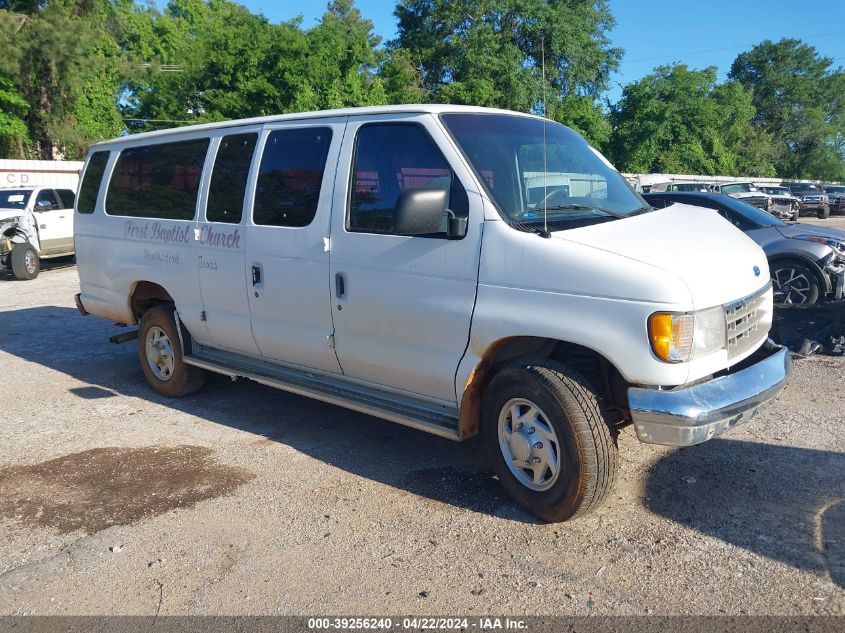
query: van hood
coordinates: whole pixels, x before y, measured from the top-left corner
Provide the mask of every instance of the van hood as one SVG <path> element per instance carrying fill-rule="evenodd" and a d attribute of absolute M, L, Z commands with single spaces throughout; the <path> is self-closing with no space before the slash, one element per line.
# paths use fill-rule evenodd
<path fill-rule="evenodd" d="M 553 237 L 614 253 L 629 259 L 657 267 L 675 276 L 685 283 L 690 291 L 695 310 L 728 303 L 755 293 L 769 282 L 768 263 L 764 252 L 755 242 L 712 210 L 679 203 L 675 203 L 669 207 L 632 217 L 571 230 L 554 232 Z"/>

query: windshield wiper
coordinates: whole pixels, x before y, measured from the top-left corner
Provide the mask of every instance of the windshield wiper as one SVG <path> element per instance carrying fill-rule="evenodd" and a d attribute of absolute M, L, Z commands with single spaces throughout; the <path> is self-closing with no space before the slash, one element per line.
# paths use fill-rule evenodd
<path fill-rule="evenodd" d="M 629 217 L 625 214 L 623 214 L 600 207 L 578 204 L 559 204 L 545 207 L 546 211 L 567 210 L 585 210 L 601 212 L 613 217 L 620 218 Z M 540 208 L 533 211 L 536 213 L 541 213 L 544 209 Z"/>
<path fill-rule="evenodd" d="M 650 205 L 646 205 L 626 215 L 626 217 L 630 217 L 644 214 L 650 212 L 657 210 Z"/>

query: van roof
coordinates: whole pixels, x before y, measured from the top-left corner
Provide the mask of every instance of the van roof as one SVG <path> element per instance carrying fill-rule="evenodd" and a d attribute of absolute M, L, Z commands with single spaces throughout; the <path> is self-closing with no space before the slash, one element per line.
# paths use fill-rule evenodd
<path fill-rule="evenodd" d="M 397 113 L 439 114 L 444 113 L 470 113 L 503 114 L 539 118 L 534 115 L 507 110 L 481 107 L 441 104 L 406 104 L 402 105 L 359 107 L 285 114 L 214 122 L 166 129 L 123 136 L 91 145 L 91 150 L 106 149 L 110 146 L 131 142 L 157 139 L 173 135 L 178 135 L 230 127 L 288 121 L 305 120 L 351 116 L 358 116 Z"/>

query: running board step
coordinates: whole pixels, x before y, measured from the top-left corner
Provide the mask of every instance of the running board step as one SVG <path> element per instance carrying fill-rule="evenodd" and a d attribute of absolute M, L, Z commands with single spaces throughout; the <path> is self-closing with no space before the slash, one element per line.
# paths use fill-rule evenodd
<path fill-rule="evenodd" d="M 185 363 L 214 372 L 234 377 L 243 377 L 265 385 L 367 414 L 454 440 L 459 440 L 457 411 L 436 405 L 365 388 L 331 375 L 297 370 L 219 350 L 198 345 L 194 342 L 192 355 L 184 357 Z"/>

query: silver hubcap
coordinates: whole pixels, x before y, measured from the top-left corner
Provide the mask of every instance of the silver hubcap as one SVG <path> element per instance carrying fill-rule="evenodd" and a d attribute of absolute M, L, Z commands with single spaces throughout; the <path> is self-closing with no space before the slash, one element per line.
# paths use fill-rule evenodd
<path fill-rule="evenodd" d="M 512 399 L 505 404 L 500 413 L 498 424 L 499 445 L 506 463 L 517 480 L 531 490 L 543 491 L 552 487 L 558 479 L 561 466 L 561 449 L 557 436 L 546 415 L 536 405 L 525 399 Z"/>
<path fill-rule="evenodd" d="M 175 364 L 173 348 L 168 336 L 159 326 L 153 326 L 148 330 L 145 343 L 146 357 L 150 368 L 156 377 L 163 381 L 169 380 L 173 373 Z"/>
<path fill-rule="evenodd" d="M 28 250 L 25 254 L 24 261 L 27 272 L 34 275 L 36 268 L 36 261 L 34 252 L 32 250 Z"/>
<path fill-rule="evenodd" d="M 774 297 L 776 301 L 786 304 L 802 304 L 807 303 L 812 285 L 810 281 L 803 272 L 790 268 L 775 270 L 772 279 L 774 287 Z"/>

